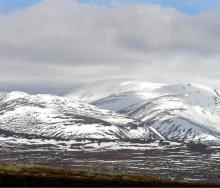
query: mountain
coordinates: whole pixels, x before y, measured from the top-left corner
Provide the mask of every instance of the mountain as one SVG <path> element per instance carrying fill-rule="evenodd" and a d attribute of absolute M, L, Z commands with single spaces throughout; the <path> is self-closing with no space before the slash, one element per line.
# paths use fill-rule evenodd
<path fill-rule="evenodd" d="M 140 121 L 134 120 L 107 110 L 99 109 L 97 107 L 80 102 L 70 100 L 66 98 L 52 95 L 31 95 L 21 92 L 9 92 L 11 93 L 6 93 L 0 96 L 0 135 L 4 137 L 14 137 L 30 138 L 51 139 L 60 140 L 83 139 L 94 139 L 98 140 L 102 139 L 111 140 L 133 140 L 135 139 L 149 141 L 163 139 L 158 132 L 153 128 Z"/>
<path fill-rule="evenodd" d="M 153 127 L 168 140 L 173 141 L 183 142 L 187 143 L 191 141 L 200 142 L 211 145 L 220 145 L 220 95 L 217 90 L 202 85 L 187 83 L 189 84 L 177 84 L 173 85 L 163 84 L 157 84 L 139 81 L 121 80 L 109 80 L 105 81 L 98 81 L 94 83 L 82 85 L 75 89 L 67 95 L 68 98 L 75 99 L 90 103 L 100 108 L 111 110 L 116 112 L 144 122 L 148 125 Z"/>

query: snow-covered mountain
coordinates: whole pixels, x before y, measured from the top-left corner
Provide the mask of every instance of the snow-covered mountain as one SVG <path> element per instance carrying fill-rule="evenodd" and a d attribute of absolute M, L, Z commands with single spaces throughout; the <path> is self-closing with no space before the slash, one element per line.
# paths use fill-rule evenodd
<path fill-rule="evenodd" d="M 94 106 L 80 102 L 69 100 L 67 98 L 49 95 L 31 95 L 21 92 L 11 92 L 0 96 L 0 136 L 11 136 L 27 138 L 53 139 L 58 140 L 68 140 L 81 138 L 86 139 L 98 139 L 117 140 L 133 140 L 135 139 L 149 141 L 161 139 L 160 134 L 152 127 L 148 126 L 140 121 L 133 120 L 122 115 L 117 114 L 111 111 L 100 109 Z"/>
<path fill-rule="evenodd" d="M 220 95 L 217 90 L 204 86 L 196 84 L 178 84 L 174 85 L 162 84 L 157 84 L 145 82 L 124 80 L 106 80 L 102 81 L 98 81 L 94 83 L 83 85 L 75 89 L 67 95 L 68 98 L 88 102 L 100 108 L 111 110 L 124 115 L 140 120 L 153 127 L 168 140 L 181 142 L 198 141 L 213 145 L 220 145 Z"/>

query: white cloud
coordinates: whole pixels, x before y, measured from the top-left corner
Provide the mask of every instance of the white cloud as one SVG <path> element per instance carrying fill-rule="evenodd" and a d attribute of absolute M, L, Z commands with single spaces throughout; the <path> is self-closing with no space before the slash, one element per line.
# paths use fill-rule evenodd
<path fill-rule="evenodd" d="M 219 88 L 220 75 L 217 73 L 220 68 L 220 25 L 218 19 L 220 15 L 220 11 L 215 11 L 192 16 L 181 13 L 174 9 L 170 8 L 164 8 L 157 5 L 147 4 L 142 4 L 116 5 L 109 7 L 103 7 L 80 4 L 71 0 L 44 0 L 43 2 L 33 6 L 28 9 L 8 15 L 0 15 L 0 77 L 1 83 L 25 84 L 34 84 L 55 85 L 59 86 L 66 85 L 70 86 L 75 83 L 83 81 L 107 78 L 119 78 L 128 77 L 147 80 L 154 82 L 197 82 Z"/>

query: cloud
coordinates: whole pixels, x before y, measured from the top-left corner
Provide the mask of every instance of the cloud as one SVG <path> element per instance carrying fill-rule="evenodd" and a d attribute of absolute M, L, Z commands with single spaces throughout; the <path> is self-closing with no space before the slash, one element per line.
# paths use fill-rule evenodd
<path fill-rule="evenodd" d="M 70 87 L 76 83 L 106 78 L 131 78 L 142 79 L 154 82 L 196 82 L 205 84 L 219 88 L 220 75 L 218 73 L 220 66 L 219 62 L 220 58 L 220 25 L 218 19 L 220 15 L 220 10 L 200 14 L 193 16 L 182 13 L 173 8 L 165 8 L 158 5 L 150 4 L 114 4 L 114 6 L 100 6 L 81 4 L 76 1 L 68 0 L 45 0 L 25 10 L 12 13 L 8 15 L 0 15 L 0 77 L 1 83 L 9 84 L 57 86 L 57 88 L 64 86 Z"/>
<path fill-rule="evenodd" d="M 116 0 L 116 2 L 125 3 L 135 3 L 133 2 L 140 3 L 149 3 L 158 4 L 165 7 L 172 7 L 177 9 L 188 14 L 197 14 L 204 11 L 215 10 L 213 9 L 219 8 L 220 4 L 219 0 L 186 0 L 182 1 L 178 0 Z M 93 1 L 87 0 L 81 0 L 85 2 L 97 3 L 101 1 L 103 0 L 97 0 Z M 113 0 L 106 0 L 109 2 L 113 2 Z"/>

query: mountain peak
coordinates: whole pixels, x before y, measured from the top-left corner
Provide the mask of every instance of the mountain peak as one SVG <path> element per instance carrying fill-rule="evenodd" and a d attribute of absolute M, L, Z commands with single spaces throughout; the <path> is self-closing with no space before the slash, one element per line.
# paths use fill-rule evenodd
<path fill-rule="evenodd" d="M 81 86 L 66 97 L 88 102 L 100 108 L 110 110 L 142 121 L 153 127 L 162 135 L 166 138 L 172 141 L 182 141 L 187 142 L 191 140 L 195 141 L 200 139 L 203 142 L 214 144 L 220 144 L 220 96 L 218 91 L 212 88 L 193 83 L 169 84 L 158 84 L 132 80 L 121 81 L 115 80 L 106 82 L 89 84 L 85 86 Z"/>
<path fill-rule="evenodd" d="M 4 97 L 4 99 L 5 101 L 16 100 L 16 99 L 26 97 L 30 95 L 24 92 L 18 91 L 13 91 L 5 94 L 7 95 Z"/>

